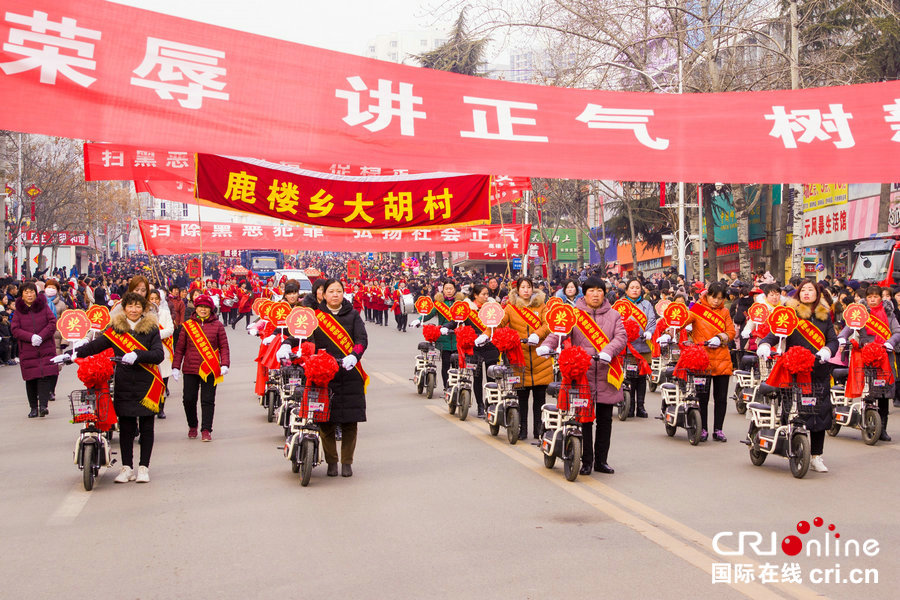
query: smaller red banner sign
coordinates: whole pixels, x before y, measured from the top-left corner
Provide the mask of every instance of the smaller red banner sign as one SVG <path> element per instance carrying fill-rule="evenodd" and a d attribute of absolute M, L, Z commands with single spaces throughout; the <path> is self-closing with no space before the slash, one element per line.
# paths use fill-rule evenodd
<path fill-rule="evenodd" d="M 106 306 L 95 304 L 88 309 L 86 313 L 91 323 L 91 329 L 99 331 L 104 330 L 109 324 L 111 319 L 110 316 L 109 311 Z"/>
<path fill-rule="evenodd" d="M 657 315 L 663 315 L 666 309 L 672 301 L 668 300 L 662 299 L 655 305 L 655 310 Z"/>
<path fill-rule="evenodd" d="M 87 232 L 67 231 L 46 231 L 38 232 L 31 230 L 26 230 L 22 232 L 22 241 L 26 244 L 31 245 L 50 246 L 55 245 L 59 246 L 64 245 L 85 246 L 89 244 L 89 236 Z"/>
<path fill-rule="evenodd" d="M 767 305 L 756 302 L 748 309 L 747 314 L 751 321 L 758 325 L 761 325 L 765 323 L 769 314 L 769 309 Z"/>
<path fill-rule="evenodd" d="M 190 278 L 202 277 L 202 266 L 200 260 L 197 258 L 193 258 L 188 261 L 187 269 L 187 273 Z"/>
<path fill-rule="evenodd" d="M 287 302 L 282 301 L 274 303 L 269 309 L 270 320 L 278 327 L 282 327 L 286 325 L 286 319 L 292 309 Z"/>
<path fill-rule="evenodd" d="M 289 332 L 295 337 L 303 339 L 310 337 L 318 325 L 318 321 L 314 311 L 307 307 L 302 307 L 298 306 L 293 308 L 286 319 L 286 324 Z"/>
<path fill-rule="evenodd" d="M 552 332 L 562 334 L 568 334 L 574 326 L 577 320 L 574 308 L 572 306 L 564 304 L 557 304 L 548 310 L 546 314 L 547 323 Z"/>
<path fill-rule="evenodd" d="M 798 318 L 794 309 L 784 306 L 779 306 L 774 309 L 769 316 L 767 321 L 771 332 L 779 336 L 788 336 L 793 332 L 796 327 L 798 322 Z"/>
<path fill-rule="evenodd" d="M 869 318 L 869 314 L 864 306 L 858 303 L 852 303 L 846 307 L 843 313 L 843 317 L 846 325 L 852 329 L 860 329 L 865 326 Z"/>
<path fill-rule="evenodd" d="M 684 326 L 688 320 L 689 312 L 687 308 L 684 304 L 676 303 L 670 303 L 663 313 L 669 327 L 679 328 Z"/>
<path fill-rule="evenodd" d="M 469 312 L 469 308 L 468 304 L 464 301 L 460 300 L 455 302 L 450 308 L 451 315 L 456 322 L 462 322 L 466 320 L 468 316 Z"/>
<path fill-rule="evenodd" d="M 351 279 L 360 279 L 360 264 L 358 260 L 353 259 L 347 262 L 347 277 Z"/>
<path fill-rule="evenodd" d="M 75 309 L 65 311 L 61 318 L 57 320 L 57 328 L 64 339 L 71 340 L 80 340 L 86 337 L 91 329 L 91 321 L 88 316 L 83 310 Z"/>
<path fill-rule="evenodd" d="M 562 303 L 562 299 L 557 296 L 554 296 L 547 300 L 546 305 L 548 309 L 554 306 L 555 305 L 560 304 Z"/>
<path fill-rule="evenodd" d="M 421 296 L 416 300 L 414 305 L 418 314 L 427 315 L 433 310 L 434 306 L 434 302 L 430 297 L 426 296 Z"/>
<path fill-rule="evenodd" d="M 478 312 L 478 316 L 485 325 L 490 328 L 495 328 L 499 326 L 504 316 L 505 312 L 502 306 L 496 302 L 488 302 L 481 307 Z"/>

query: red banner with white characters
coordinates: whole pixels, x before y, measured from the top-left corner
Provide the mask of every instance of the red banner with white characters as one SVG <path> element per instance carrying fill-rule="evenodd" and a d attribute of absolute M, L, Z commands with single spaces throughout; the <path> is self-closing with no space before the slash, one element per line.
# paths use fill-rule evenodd
<path fill-rule="evenodd" d="M 230 223 L 215 223 L 202 221 L 202 247 L 204 251 L 252 249 L 313 250 L 339 250 L 350 252 L 380 252 L 449 250 L 453 251 L 506 250 L 511 254 L 521 254 L 528 242 L 531 225 L 493 225 L 453 228 L 401 230 L 356 230 L 280 225 L 249 225 Z M 156 255 L 194 253 L 201 247 L 201 223 L 159 220 L 141 220 L 139 224 L 144 245 L 148 252 Z"/>
<path fill-rule="evenodd" d="M 776 183 L 784 181 L 895 181 L 900 168 L 893 159 L 900 147 L 900 81 L 852 86 L 785 91 L 709 94 L 637 93 L 527 85 L 389 63 L 301 45 L 96 0 L 5 0 L 0 28 L 0 129 L 230 155 L 271 157 L 273 147 L 292 160 L 351 161 L 404 166 L 423 171 L 519 173 L 548 177 L 648 181 L 718 181 Z"/>
<path fill-rule="evenodd" d="M 179 202 L 196 203 L 193 193 L 193 185 L 195 169 L 193 153 L 123 145 L 122 144 L 84 143 L 85 180 L 89 181 L 98 180 L 134 180 L 138 192 L 148 192 L 155 197 Z M 363 177 L 393 175 L 416 174 L 421 172 L 404 168 L 388 168 L 358 164 L 306 161 L 300 162 L 276 161 L 280 164 L 324 173 Z M 495 174 L 492 181 L 491 195 L 493 204 L 519 200 L 524 191 L 532 190 L 530 178 Z M 183 199 L 189 191 L 191 199 Z"/>
<path fill-rule="evenodd" d="M 339 228 L 428 228 L 462 225 L 486 224 L 490 222 L 489 176 L 440 173 L 373 177 L 356 177 L 325 174 L 252 159 L 239 160 L 217 155 L 197 154 L 196 197 L 222 206 L 268 217 L 317 226 Z"/>

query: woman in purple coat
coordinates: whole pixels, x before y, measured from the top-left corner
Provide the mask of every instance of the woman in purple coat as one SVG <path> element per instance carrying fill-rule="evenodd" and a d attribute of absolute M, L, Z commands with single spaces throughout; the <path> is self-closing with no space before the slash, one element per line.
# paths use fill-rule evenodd
<path fill-rule="evenodd" d="M 29 418 L 43 417 L 48 414 L 47 406 L 50 395 L 55 387 L 59 372 L 58 366 L 50 362 L 56 353 L 54 334 L 56 330 L 56 319 L 43 294 L 38 294 L 34 283 L 28 282 L 21 286 L 16 303 L 16 308 L 11 324 L 11 333 L 18 341 L 21 372 L 26 385 L 26 391 L 30 408 Z"/>
<path fill-rule="evenodd" d="M 572 343 L 583 348 L 591 355 L 597 358 L 588 370 L 587 377 L 591 394 L 596 406 L 596 438 L 593 442 L 593 423 L 582 424 L 583 438 L 582 465 L 580 474 L 589 475 L 593 468 L 602 473 L 611 474 L 615 472 L 607 462 L 611 436 L 613 407 L 624 398 L 620 389 L 607 381 L 609 363 L 622 352 L 626 345 L 627 336 L 620 314 L 614 310 L 606 299 L 606 283 L 592 276 L 581 285 L 584 296 L 576 301 L 576 310 L 580 310 L 596 323 L 610 341 L 598 350 L 577 325 L 568 336 Z M 559 336 L 550 333 L 536 352 L 544 357 L 559 345 Z"/>

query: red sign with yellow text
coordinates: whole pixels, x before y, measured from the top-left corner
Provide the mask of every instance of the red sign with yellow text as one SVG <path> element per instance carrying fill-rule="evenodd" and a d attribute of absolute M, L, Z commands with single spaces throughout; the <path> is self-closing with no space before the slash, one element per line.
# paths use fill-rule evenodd
<path fill-rule="evenodd" d="M 286 318 L 286 324 L 289 332 L 295 337 L 304 339 L 310 337 L 318 325 L 318 321 L 314 311 L 307 307 L 298 306 L 293 308 Z"/>
<path fill-rule="evenodd" d="M 253 302 L 251 306 L 251 310 L 253 314 L 258 315 L 260 314 L 259 309 L 261 305 L 266 299 L 261 297 L 257 297 Z"/>
<path fill-rule="evenodd" d="M 87 314 L 82 310 L 67 310 L 57 322 L 57 328 L 64 339 L 71 340 L 80 340 L 86 337 L 91 329 L 91 321 Z"/>
<path fill-rule="evenodd" d="M 563 303 L 562 299 L 557 296 L 554 296 L 545 302 L 548 309 L 552 307 L 557 304 Z"/>
<path fill-rule="evenodd" d="M 852 303 L 846 307 L 843 313 L 843 318 L 847 326 L 852 329 L 860 329 L 865 326 L 869 318 L 869 312 L 864 306 L 858 303 Z"/>
<path fill-rule="evenodd" d="M 109 311 L 106 306 L 95 304 L 88 309 L 86 313 L 91 323 L 91 329 L 100 331 L 106 328 L 109 324 L 111 319 Z"/>
<path fill-rule="evenodd" d="M 669 327 L 679 328 L 684 326 L 688 320 L 689 312 L 687 306 L 681 303 L 673 302 L 667 306 L 664 312 L 664 316 L 667 322 Z"/>
<path fill-rule="evenodd" d="M 424 174 L 377 177 L 336 176 L 258 160 L 237 160 L 217 155 L 200 153 L 196 155 L 197 198 L 230 208 L 292 222 L 339 228 L 399 229 L 443 227 L 449 225 L 485 224 L 490 222 L 490 177 L 481 175 Z"/>
<path fill-rule="evenodd" d="M 572 329 L 576 323 L 577 318 L 574 307 L 564 304 L 557 304 L 549 309 L 546 314 L 547 323 L 550 329 L 553 333 L 564 334 L 568 334 Z"/>
<path fill-rule="evenodd" d="M 503 307 L 498 302 L 488 302 L 481 307 L 478 312 L 479 317 L 486 327 L 494 328 L 499 326 L 505 314 Z"/>
<path fill-rule="evenodd" d="M 788 336 L 793 332 L 796 327 L 798 322 L 798 318 L 794 309 L 784 306 L 778 306 L 770 314 L 767 321 L 769 325 L 771 333 L 780 336 Z"/>
<path fill-rule="evenodd" d="M 453 318 L 456 322 L 461 322 L 465 321 L 468 317 L 469 313 L 469 307 L 467 303 L 461 300 L 455 302 L 450 308 L 450 313 Z"/>
<path fill-rule="evenodd" d="M 767 305 L 762 303 L 756 302 L 748 309 L 747 314 L 751 321 L 758 325 L 761 325 L 765 323 L 769 314 L 769 309 Z"/>
<path fill-rule="evenodd" d="M 423 315 L 427 315 L 433 310 L 434 306 L 434 302 L 430 297 L 426 296 L 420 296 L 414 303 L 417 313 Z"/>
<path fill-rule="evenodd" d="M 291 310 L 290 305 L 286 302 L 282 301 L 274 303 L 269 309 L 270 321 L 274 323 L 278 327 L 282 327 L 286 325 L 286 320 Z"/>

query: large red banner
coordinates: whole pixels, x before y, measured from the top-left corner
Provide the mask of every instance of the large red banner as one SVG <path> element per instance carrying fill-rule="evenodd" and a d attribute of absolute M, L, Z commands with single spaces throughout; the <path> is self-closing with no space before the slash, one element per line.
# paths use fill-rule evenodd
<path fill-rule="evenodd" d="M 218 155 L 196 154 L 196 197 L 215 204 L 273 218 L 325 227 L 341 228 L 406 229 L 490 223 L 489 187 L 491 177 L 480 175 L 461 175 L 440 173 L 373 177 L 354 177 L 325 174 L 252 159 L 239 160 Z"/>
<path fill-rule="evenodd" d="M 521 255 L 527 246 L 531 225 L 491 225 L 454 228 L 374 231 L 370 229 L 341 230 L 285 225 L 268 226 L 230 223 L 188 222 L 157 220 L 141 220 L 139 224 L 145 248 L 150 254 L 186 254 L 207 251 L 254 249 L 305 250 L 356 252 L 407 252 L 445 250 L 453 251 L 500 252 Z"/>
<path fill-rule="evenodd" d="M 896 157 L 900 146 L 900 81 L 853 86 L 784 91 L 712 94 L 631 93 L 525 85 L 388 63 L 271 39 L 96 0 L 5 0 L 0 28 L 0 128 L 78 138 L 232 155 L 270 157 L 274 146 L 289 159 L 403 165 L 413 170 L 470 173 L 527 173 L 533 176 L 650 181 L 810 182 L 825 181 L 895 181 L 900 173 Z"/>

